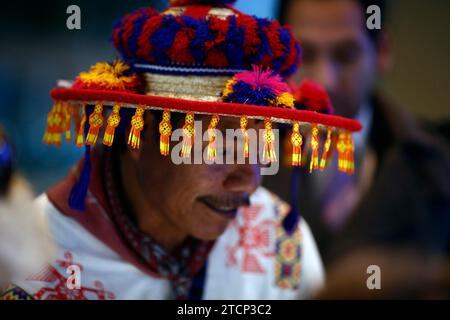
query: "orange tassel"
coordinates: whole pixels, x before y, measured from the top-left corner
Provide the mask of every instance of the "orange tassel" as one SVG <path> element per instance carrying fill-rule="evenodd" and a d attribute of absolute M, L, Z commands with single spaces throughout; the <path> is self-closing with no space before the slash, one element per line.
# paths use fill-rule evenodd
<path fill-rule="evenodd" d="M 188 112 L 185 119 L 185 124 L 183 127 L 183 140 L 181 154 L 182 157 L 190 157 L 191 153 L 191 150 L 195 134 L 194 119 L 194 115 L 192 112 Z"/>
<path fill-rule="evenodd" d="M 291 135 L 292 151 L 292 166 L 300 166 L 301 164 L 301 148 L 303 141 L 302 136 L 300 132 L 300 124 L 297 120 L 293 125 L 293 130 Z"/>
<path fill-rule="evenodd" d="M 99 131 L 103 124 L 103 116 L 102 114 L 103 110 L 103 106 L 101 103 L 97 103 L 94 108 L 94 112 L 89 116 L 89 123 L 90 125 L 88 133 L 86 139 L 86 145 L 95 145 L 96 142 L 99 134 Z"/>
<path fill-rule="evenodd" d="M 349 131 L 346 136 L 346 149 L 345 154 L 346 168 L 345 172 L 348 174 L 353 174 L 354 172 L 354 147 L 352 135 Z"/>
<path fill-rule="evenodd" d="M 56 104 L 60 102 L 55 102 L 55 103 L 50 111 L 47 116 L 47 125 L 42 141 L 43 139 L 43 143 L 48 144 L 52 144 L 52 141 L 54 129 L 54 112 L 56 108 Z"/>
<path fill-rule="evenodd" d="M 131 128 L 128 140 L 128 144 L 131 145 L 132 148 L 136 149 L 140 147 L 140 134 L 143 129 L 144 125 L 144 121 L 143 116 L 145 110 L 142 106 L 138 106 L 136 110 L 135 114 L 132 118 L 131 123 Z"/>
<path fill-rule="evenodd" d="M 170 118 L 171 116 L 170 111 L 166 110 L 164 110 L 163 114 L 163 118 L 159 125 L 160 139 L 160 151 L 161 155 L 166 156 L 169 154 L 170 140 L 170 136 L 172 131 L 172 127 L 170 122 Z"/>
<path fill-rule="evenodd" d="M 310 163 L 310 174 L 313 170 L 317 170 L 319 167 L 318 154 L 319 144 L 319 140 L 318 136 L 319 132 L 318 126 L 314 124 L 312 127 L 312 130 L 310 144 L 312 151 L 312 153 Z"/>
<path fill-rule="evenodd" d="M 328 128 L 327 131 L 327 136 L 324 145 L 324 147 L 321 160 L 320 163 L 320 169 L 322 172 L 325 168 L 327 164 L 328 154 L 330 149 L 331 143 L 331 135 L 332 131 L 331 128 Z"/>
<path fill-rule="evenodd" d="M 283 155 L 281 158 L 283 162 L 283 166 L 287 168 L 292 167 L 293 165 L 292 157 L 293 153 L 293 145 L 291 141 L 292 132 L 291 131 L 291 135 L 285 134 L 287 135 L 283 135 L 282 146 L 281 151 L 282 149 Z M 293 121 L 292 126 L 294 122 L 295 121 Z"/>
<path fill-rule="evenodd" d="M 84 131 L 86 120 L 86 104 L 84 101 L 82 104 L 82 116 L 80 124 L 78 128 L 76 142 L 76 146 L 78 147 L 82 147 L 84 143 L 83 139 L 84 135 Z"/>
<path fill-rule="evenodd" d="M 63 120 L 64 118 L 62 127 L 65 133 L 65 138 L 67 142 L 70 142 L 71 138 L 71 114 L 69 102 L 68 104 L 67 102 L 63 104 L 62 108 Z"/>
<path fill-rule="evenodd" d="M 344 132 L 340 132 L 338 136 L 337 148 L 338 152 L 338 170 L 342 172 L 346 172 L 347 165 L 346 162 L 346 148 L 347 150 L 346 143 L 346 135 Z"/>
<path fill-rule="evenodd" d="M 275 136 L 272 129 L 272 124 L 270 119 L 269 118 L 265 118 L 264 122 L 265 126 L 265 128 L 263 136 L 264 140 L 263 157 L 263 161 L 267 160 L 269 162 L 273 162 L 277 161 L 277 159 L 274 147 L 275 141 Z"/>
<path fill-rule="evenodd" d="M 209 142 L 207 152 L 207 159 L 212 162 L 215 158 L 217 154 L 216 145 L 216 139 L 215 130 L 218 124 L 220 119 L 218 115 L 214 114 L 211 119 L 208 129 Z"/>
<path fill-rule="evenodd" d="M 116 105 L 113 106 L 113 109 L 110 115 L 107 120 L 107 127 L 106 127 L 103 139 L 103 144 L 107 146 L 111 146 L 113 145 L 115 129 L 119 124 L 121 119 L 119 114 L 120 110 L 120 106 L 116 104 Z"/>
<path fill-rule="evenodd" d="M 64 114 L 62 108 L 62 103 L 58 103 L 56 106 L 54 114 L 54 130 L 52 138 L 52 144 L 57 145 L 57 146 L 61 145 L 61 139 L 62 141 L 61 135 L 63 131 L 63 126 Z"/>
<path fill-rule="evenodd" d="M 81 118 L 80 120 L 79 107 L 76 105 L 71 105 L 70 110 L 72 120 L 73 118 L 74 128 L 75 137 L 74 141 L 76 144 L 76 141 L 78 134 L 80 124 Z"/>
<path fill-rule="evenodd" d="M 244 139 L 244 158 L 248 158 L 249 156 L 249 136 L 247 131 L 248 119 L 246 115 L 243 115 L 240 119 L 240 126 Z"/>
<path fill-rule="evenodd" d="M 43 138 L 43 142 L 50 145 L 57 145 L 57 146 L 61 145 L 62 120 L 61 103 L 62 102 L 56 101 L 52 109 L 48 114 L 47 119 L 47 127 Z"/>

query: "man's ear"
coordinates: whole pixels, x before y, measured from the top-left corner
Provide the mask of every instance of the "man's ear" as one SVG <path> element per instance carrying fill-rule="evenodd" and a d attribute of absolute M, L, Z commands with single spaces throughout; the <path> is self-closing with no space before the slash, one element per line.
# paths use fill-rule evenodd
<path fill-rule="evenodd" d="M 385 29 L 380 33 L 379 38 L 377 42 L 377 67 L 380 74 L 385 74 L 391 71 L 393 63 L 393 54 L 392 49 L 391 32 Z"/>

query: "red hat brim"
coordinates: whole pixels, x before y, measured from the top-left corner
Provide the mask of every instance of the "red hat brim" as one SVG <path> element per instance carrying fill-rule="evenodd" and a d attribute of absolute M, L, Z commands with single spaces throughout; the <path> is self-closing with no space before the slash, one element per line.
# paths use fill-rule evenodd
<path fill-rule="evenodd" d="M 362 130 L 362 125 L 356 120 L 346 118 L 338 116 L 319 113 L 318 112 L 288 108 L 260 106 L 244 104 L 219 102 L 195 101 L 170 97 L 156 96 L 115 91 L 83 89 L 57 88 L 53 88 L 50 93 L 52 98 L 56 101 L 80 101 L 91 102 L 102 101 L 103 104 L 113 103 L 121 103 L 126 107 L 127 104 L 144 106 L 148 109 L 169 109 L 172 111 L 201 113 L 206 114 L 215 114 L 227 116 L 240 116 L 245 115 L 250 118 L 270 118 L 273 122 L 284 123 L 288 123 L 295 121 L 320 125 L 337 128 L 352 132 L 356 132 Z"/>

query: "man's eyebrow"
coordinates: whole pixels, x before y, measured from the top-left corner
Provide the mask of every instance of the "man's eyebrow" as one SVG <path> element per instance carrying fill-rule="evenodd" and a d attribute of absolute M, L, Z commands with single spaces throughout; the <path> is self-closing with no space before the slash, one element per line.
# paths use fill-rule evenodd
<path fill-rule="evenodd" d="M 328 44 L 329 47 L 344 46 L 349 46 L 358 47 L 360 46 L 358 40 L 351 37 L 345 37 L 345 38 L 337 40 Z M 299 39 L 300 44 L 302 47 L 313 48 L 318 47 L 313 43 L 315 42 L 308 39 Z"/>

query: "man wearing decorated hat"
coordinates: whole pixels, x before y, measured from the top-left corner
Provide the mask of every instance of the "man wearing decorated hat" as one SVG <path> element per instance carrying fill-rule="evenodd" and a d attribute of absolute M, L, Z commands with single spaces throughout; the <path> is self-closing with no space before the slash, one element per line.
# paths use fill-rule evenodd
<path fill-rule="evenodd" d="M 340 170 L 350 174 L 353 170 L 353 145 L 351 133 L 361 129 L 359 122 L 321 112 L 315 105 L 315 98 L 321 100 L 326 93 L 309 89 L 292 92 L 283 79 L 294 72 L 299 64 L 301 48 L 289 30 L 276 22 L 249 16 L 234 9 L 231 1 L 172 1 L 168 9 L 160 13 L 151 8 L 144 8 L 127 15 L 114 26 L 112 41 L 124 60 L 94 64 L 89 71 L 80 73 L 70 85 L 50 91 L 55 103 L 49 114 L 44 143 L 59 146 L 63 140 L 74 141 L 77 146 L 86 148 L 85 156 L 64 179 L 38 199 L 52 227 L 52 234 L 58 246 L 58 257 L 47 268 L 14 285 L 34 299 L 287 299 L 311 297 L 322 285 L 324 280 L 321 260 L 312 235 L 306 223 L 297 213 L 295 200 L 290 207 L 260 185 L 263 169 L 278 161 L 276 123 L 292 127 L 292 147 L 291 162 L 295 169 L 303 163 L 301 148 L 307 146 L 311 150 L 307 166 L 312 171 L 326 168 L 334 151 L 338 152 Z M 220 138 L 230 129 L 237 133 L 231 146 Z M 199 149 L 207 161 L 195 162 L 195 156 Z M 230 154 L 233 161 L 224 163 L 221 158 Z M 312 99 L 297 98 L 306 94 Z"/>

